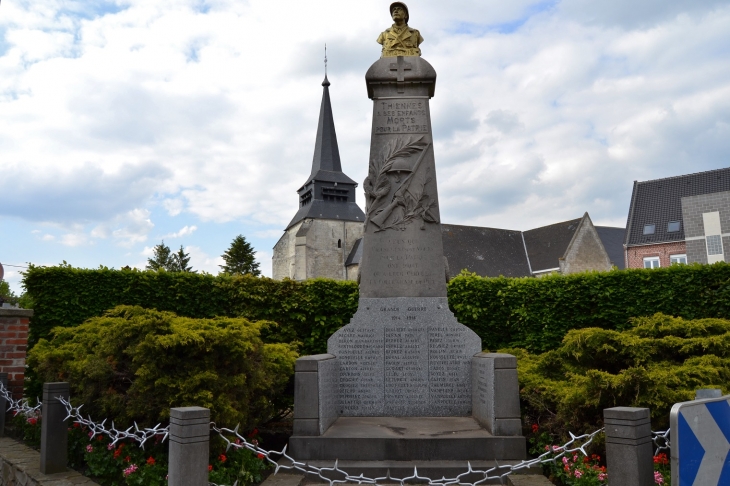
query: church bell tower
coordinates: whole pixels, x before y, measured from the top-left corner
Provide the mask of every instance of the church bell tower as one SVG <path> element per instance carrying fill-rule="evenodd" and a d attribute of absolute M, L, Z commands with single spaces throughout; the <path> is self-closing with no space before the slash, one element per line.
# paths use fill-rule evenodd
<path fill-rule="evenodd" d="M 298 189 L 299 209 L 275 246 L 272 259 L 274 279 L 290 278 L 297 280 L 320 277 L 343 280 L 356 278 L 348 275 L 345 265 L 346 259 L 356 241 L 362 237 L 365 215 L 356 202 L 355 195 L 357 183 L 342 172 L 329 92 L 330 83 L 325 75 L 314 153 L 311 172 L 305 183 Z"/>

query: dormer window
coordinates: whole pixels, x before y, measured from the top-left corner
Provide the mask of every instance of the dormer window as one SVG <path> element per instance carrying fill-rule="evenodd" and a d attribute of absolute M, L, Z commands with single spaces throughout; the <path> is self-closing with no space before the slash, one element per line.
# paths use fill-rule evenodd
<path fill-rule="evenodd" d="M 680 222 L 678 221 L 670 221 L 668 224 L 667 228 L 667 232 L 676 232 L 680 231 Z"/>
<path fill-rule="evenodd" d="M 651 235 L 655 234 L 655 224 L 646 224 L 644 227 L 643 231 L 643 235 Z"/>
<path fill-rule="evenodd" d="M 306 205 L 310 203 L 312 198 L 312 191 L 310 188 L 309 190 L 300 195 L 300 207 Z"/>

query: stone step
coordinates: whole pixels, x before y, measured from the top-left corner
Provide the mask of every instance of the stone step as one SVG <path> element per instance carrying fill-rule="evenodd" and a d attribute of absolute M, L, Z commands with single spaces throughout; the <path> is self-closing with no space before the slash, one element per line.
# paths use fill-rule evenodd
<path fill-rule="evenodd" d="M 517 460 L 526 458 L 526 442 L 523 436 L 493 436 L 471 417 L 339 417 L 322 436 L 292 436 L 289 441 L 290 455 L 299 461 L 326 460 L 359 461 L 463 461 Z"/>
<path fill-rule="evenodd" d="M 388 477 L 401 479 L 413 476 L 415 467 L 420 478 L 427 477 L 434 480 L 444 478 L 454 478 L 460 474 L 468 472 L 468 464 L 462 461 L 337 461 L 338 468 L 351 476 L 357 476 L 362 475 L 369 478 L 383 478 Z M 498 465 L 503 466 L 519 463 L 519 461 L 493 461 L 474 461 L 470 463 L 473 470 L 488 470 Z M 525 475 L 542 475 L 542 467 L 534 467 L 522 469 L 512 474 Z M 473 473 L 461 477 L 461 483 L 472 483 L 483 479 L 485 475 Z M 308 461 L 309 465 L 321 468 L 330 468 L 334 467 L 334 461 Z M 345 477 L 342 473 L 335 471 L 327 471 L 322 474 L 327 478 L 333 480 L 341 480 Z M 307 482 L 324 482 L 325 480 L 313 474 L 306 474 Z M 489 476 L 497 476 L 508 471 L 507 467 L 503 467 L 498 471 L 489 472 Z M 501 484 L 500 479 L 496 478 L 481 484 Z M 393 479 L 389 480 L 385 479 L 378 482 L 378 484 L 397 483 Z M 415 479 L 407 482 L 413 482 L 424 483 L 423 479 L 417 480 Z M 279 462 L 283 465 L 289 464 L 283 461 Z"/>

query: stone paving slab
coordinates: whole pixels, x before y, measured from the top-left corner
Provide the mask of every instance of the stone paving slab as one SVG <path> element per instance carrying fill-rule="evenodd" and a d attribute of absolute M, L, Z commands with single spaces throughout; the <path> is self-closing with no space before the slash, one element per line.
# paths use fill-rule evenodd
<path fill-rule="evenodd" d="M 97 483 L 75 471 L 69 469 L 65 472 L 48 475 L 40 473 L 40 453 L 11 438 L 0 437 L 0 486 L 64 486 L 93 485 Z"/>

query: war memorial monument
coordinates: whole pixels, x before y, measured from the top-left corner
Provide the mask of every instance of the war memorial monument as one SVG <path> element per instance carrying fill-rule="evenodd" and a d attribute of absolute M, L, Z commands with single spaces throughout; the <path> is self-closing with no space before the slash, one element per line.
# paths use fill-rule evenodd
<path fill-rule="evenodd" d="M 374 101 L 368 175 L 364 183 L 366 203 L 358 310 L 351 321 L 328 339 L 328 354 L 301 357 L 296 363 L 295 384 L 294 433 L 289 442 L 291 457 L 317 465 L 331 464 L 335 459 L 350 474 L 376 474 L 412 472 L 414 466 L 432 477 L 464 472 L 468 460 L 475 468 L 525 459 L 526 445 L 521 430 L 516 360 L 512 355 L 481 352 L 481 339 L 471 330 L 458 322 L 448 307 L 430 108 L 430 99 L 435 96 L 436 71 L 421 55 L 422 34 L 408 25 L 408 6 L 397 1 L 389 7 L 394 24 L 378 36 L 383 55 L 365 73 L 368 97 Z"/>

